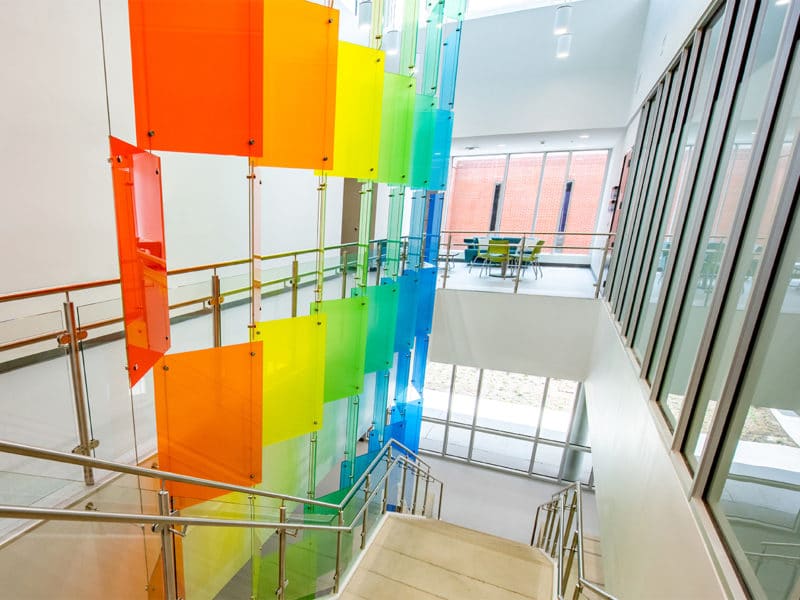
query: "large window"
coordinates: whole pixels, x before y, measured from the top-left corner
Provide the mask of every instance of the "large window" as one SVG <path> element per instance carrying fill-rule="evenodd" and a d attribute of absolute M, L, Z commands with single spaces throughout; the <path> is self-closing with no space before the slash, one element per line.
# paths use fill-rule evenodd
<path fill-rule="evenodd" d="M 707 504 L 719 535 L 727 551 L 717 557 L 739 567 L 740 578 L 751 597 L 772 600 L 800 599 L 800 346 L 800 50 L 797 45 L 800 2 L 765 0 L 738 2 L 728 1 L 698 30 L 644 104 L 630 173 L 634 182 L 620 222 L 623 233 L 610 267 L 611 279 L 606 294 L 624 336 L 638 358 L 665 433 L 672 435 L 672 448 L 684 461 L 676 461 L 693 502 Z M 670 110 L 678 96 L 677 82 L 682 80 L 679 107 L 672 122 Z"/>
<path fill-rule="evenodd" d="M 608 159 L 608 150 L 535 153 L 480 157 L 458 157 L 453 159 L 453 174 L 445 229 L 453 231 L 523 233 L 539 232 L 537 237 L 544 240 L 549 253 L 588 254 L 584 248 L 591 238 L 584 236 L 569 236 L 570 232 L 594 232 L 602 197 Z"/>
<path fill-rule="evenodd" d="M 589 436 L 582 385 L 577 382 L 485 369 L 480 369 L 429 362 L 424 390 L 423 421 L 420 446 L 423 450 L 472 462 L 560 480 L 590 482 L 592 470 Z"/>

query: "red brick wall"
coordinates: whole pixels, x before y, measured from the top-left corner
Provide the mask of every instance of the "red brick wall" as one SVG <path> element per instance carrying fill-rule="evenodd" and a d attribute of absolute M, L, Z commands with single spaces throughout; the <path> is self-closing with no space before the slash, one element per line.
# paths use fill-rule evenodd
<path fill-rule="evenodd" d="M 496 183 L 502 183 L 505 169 L 506 156 L 490 156 L 473 158 L 454 158 L 448 203 L 446 230 L 484 232 L 489 229 L 495 187 Z M 473 236 L 458 236 L 457 238 Z"/>

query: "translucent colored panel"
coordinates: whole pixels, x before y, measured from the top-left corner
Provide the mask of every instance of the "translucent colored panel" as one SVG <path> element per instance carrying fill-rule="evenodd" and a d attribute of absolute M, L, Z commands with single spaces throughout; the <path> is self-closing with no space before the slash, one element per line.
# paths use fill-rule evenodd
<path fill-rule="evenodd" d="M 410 271 L 397 278 L 397 282 L 399 286 L 399 295 L 395 344 L 394 350 L 398 352 L 410 351 L 413 346 L 417 313 L 418 279 L 416 272 Z"/>
<path fill-rule="evenodd" d="M 422 189 L 427 189 L 431 175 L 431 166 L 433 155 L 435 122 L 436 116 L 435 112 L 436 100 L 434 96 L 422 95 L 417 95 L 415 102 L 414 127 L 412 152 L 411 187 Z"/>
<path fill-rule="evenodd" d="M 379 438 L 383 438 L 383 432 L 385 425 L 385 416 L 388 404 L 390 377 L 390 370 L 376 372 L 374 405 L 373 418 L 374 428 L 370 435 L 374 435 Z"/>
<path fill-rule="evenodd" d="M 409 75 L 413 73 L 416 65 L 418 32 L 418 15 L 419 3 L 412 0 L 405 0 L 403 3 L 403 20 L 401 32 L 401 42 L 399 55 L 400 65 L 400 73 Z"/>
<path fill-rule="evenodd" d="M 460 21 L 464 19 L 466 15 L 466 10 L 467 0 L 445 0 L 444 7 L 444 15 L 449 18 Z"/>
<path fill-rule="evenodd" d="M 448 36 L 443 45 L 443 53 L 441 71 L 441 82 L 439 90 L 439 109 L 452 111 L 454 107 L 459 56 L 460 52 L 462 25 L 460 23 L 455 30 Z"/>
<path fill-rule="evenodd" d="M 378 176 L 378 181 L 391 184 L 402 185 L 407 184 L 410 180 L 411 156 L 416 84 L 415 78 L 386 73 L 384 83 L 384 88 Z"/>
<path fill-rule="evenodd" d="M 247 486 L 261 482 L 262 398 L 262 343 L 247 343 L 238 345 L 167 355 L 159 361 L 154 372 L 159 463 L 161 469 L 188 475 Z M 172 496 L 201 500 L 211 499 L 221 495 L 219 490 L 183 484 L 167 484 Z"/>
<path fill-rule="evenodd" d="M 452 141 L 453 127 L 453 112 L 445 110 L 435 110 L 435 117 L 431 169 L 429 180 L 428 189 L 437 190 L 444 190 L 447 188 Z"/>
<path fill-rule="evenodd" d="M 398 404 L 393 411 L 393 418 L 397 418 L 397 421 L 390 426 L 401 425 L 398 429 L 394 430 L 396 434 L 395 438 L 404 444 L 412 451 L 416 453 L 419 449 L 419 444 L 422 413 L 422 402 L 419 400 L 411 402 Z"/>
<path fill-rule="evenodd" d="M 412 384 L 419 394 L 422 395 L 424 387 L 427 363 L 427 359 L 429 346 L 429 337 L 427 334 L 416 337 L 415 349 L 412 376 Z"/>
<path fill-rule="evenodd" d="M 325 169 L 328 175 L 374 180 L 377 176 L 382 110 L 385 52 L 339 41 L 337 71 L 334 149 L 335 164 L 333 169 Z"/>
<path fill-rule="evenodd" d="M 439 79 L 439 70 L 442 45 L 442 26 L 444 14 L 444 3 L 440 1 L 434 4 L 430 11 L 429 17 L 427 21 L 427 25 L 424 55 L 423 80 L 422 94 L 436 95 Z"/>
<path fill-rule="evenodd" d="M 174 151 L 251 156 L 262 156 L 263 22 L 263 0 L 230 0 L 223 2 L 208 0 L 129 0 L 131 50 L 137 141 L 143 148 Z"/>
<path fill-rule="evenodd" d="M 418 276 L 417 315 L 415 327 L 415 335 L 419 336 L 426 335 L 431 333 L 432 322 L 434 310 L 434 301 L 436 288 L 438 268 L 433 267 L 428 267 L 419 271 Z"/>
<path fill-rule="evenodd" d="M 391 368 L 393 362 L 394 344 L 397 321 L 399 290 L 399 285 L 394 282 L 385 282 L 379 286 L 368 286 L 364 292 L 368 301 L 368 313 L 366 351 L 364 371 L 368 373 Z M 352 292 L 354 297 L 359 297 L 362 293 L 360 288 L 355 288 Z"/>
<path fill-rule="evenodd" d="M 432 265 L 437 265 L 439 256 L 444 199 L 444 193 L 433 193 L 429 195 L 427 215 L 425 226 L 426 242 L 424 250 L 424 261 Z"/>
<path fill-rule="evenodd" d="M 328 301 L 310 304 L 312 315 L 319 313 L 326 314 L 328 332 L 326 342 L 325 373 L 325 389 L 324 398 L 327 402 L 359 394 L 363 386 L 368 317 L 368 298 L 360 297 Z"/>
<path fill-rule="evenodd" d="M 411 350 L 398 352 L 397 366 L 395 372 L 395 378 L 394 397 L 395 403 L 401 403 L 406 401 L 411 367 Z"/>
<path fill-rule="evenodd" d="M 348 489 L 348 486 L 351 486 L 353 482 L 357 481 L 378 454 L 377 450 L 355 457 L 353 475 L 351 481 L 349 471 L 349 463 L 346 461 L 342 463 L 340 482 L 340 486 L 344 489 Z"/>
<path fill-rule="evenodd" d="M 339 11 L 310 2 L 275 0 L 266 0 L 264 8 L 264 70 L 263 155 L 254 161 L 257 166 L 324 169 L 333 166 L 333 150 L 339 18 Z"/>
<path fill-rule="evenodd" d="M 315 481 L 308 484 L 308 489 L 316 489 L 316 482 L 325 480 L 332 471 L 338 471 L 339 464 L 347 448 L 347 429 L 348 409 L 351 402 L 355 399 L 360 399 L 359 395 L 324 403 L 324 418 L 325 427 L 318 433 L 316 444 L 309 444 L 308 454 L 310 458 L 313 450 L 316 464 L 315 475 Z"/>
<path fill-rule="evenodd" d="M 257 323 L 254 332 L 254 338 L 263 342 L 263 443 L 267 445 L 318 430 L 322 427 L 325 366 L 325 346 L 327 319 L 326 315 L 314 315 L 307 317 L 302 317 Z"/>
<path fill-rule="evenodd" d="M 132 388 L 170 347 L 169 312 L 160 169 L 160 158 L 111 136 L 112 171 L 122 294 L 126 336 L 129 381 Z"/>

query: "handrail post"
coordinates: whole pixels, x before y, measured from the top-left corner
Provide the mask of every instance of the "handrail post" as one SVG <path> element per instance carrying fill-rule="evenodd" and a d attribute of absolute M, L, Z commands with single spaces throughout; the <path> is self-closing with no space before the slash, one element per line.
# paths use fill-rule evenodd
<path fill-rule="evenodd" d="M 74 302 L 68 301 L 63 304 L 68 340 L 69 358 L 74 399 L 76 411 L 79 445 L 71 451 L 85 456 L 91 456 L 91 450 L 99 444 L 96 440 L 91 439 L 87 403 L 84 386 L 84 379 L 81 366 L 78 341 L 79 333 L 76 321 Z M 95 484 L 93 469 L 84 465 L 83 470 L 85 485 L 90 486 Z M 138 370 L 138 365 L 134 364 L 130 367 Z"/>
<path fill-rule="evenodd" d="M 299 283 L 298 279 L 299 267 L 299 263 L 295 254 L 292 263 L 292 271 L 291 288 L 292 292 L 291 305 L 291 317 L 297 317 L 298 290 Z"/>
<path fill-rule="evenodd" d="M 168 600 L 177 600 L 177 587 L 174 542 L 172 528 L 167 524 L 161 524 L 159 528 L 161 540 L 162 568 L 165 598 Z M 170 516 L 171 514 L 169 493 L 162 488 L 158 493 L 158 498 L 159 514 L 162 516 Z"/>
<path fill-rule="evenodd" d="M 431 478 L 430 473 L 430 468 L 428 467 L 425 478 L 423 493 L 422 516 L 425 517 L 427 512 L 428 489 Z"/>
<path fill-rule="evenodd" d="M 530 545 L 533 546 L 535 545 L 536 532 L 537 530 L 540 513 L 542 507 L 539 505 L 536 510 L 534 522 L 531 539 Z"/>
<path fill-rule="evenodd" d="M 348 255 L 347 249 L 342 249 L 341 262 L 342 281 L 341 282 L 341 297 L 342 299 L 346 298 L 347 288 L 347 275 L 349 267 L 347 254 Z"/>
<path fill-rule="evenodd" d="M 220 290 L 220 278 L 215 271 L 211 280 L 211 295 L 210 304 L 212 309 L 213 347 L 219 347 L 222 345 L 221 322 L 221 304 L 224 299 L 221 295 Z"/>
<path fill-rule="evenodd" d="M 514 290 L 513 294 L 517 294 L 519 285 L 520 278 L 520 274 L 522 269 L 522 263 L 523 261 L 526 242 L 526 236 L 523 236 L 521 244 L 519 251 L 517 262 L 517 270 L 515 280 Z"/>
<path fill-rule="evenodd" d="M 381 281 L 380 277 L 382 264 L 381 255 L 381 247 L 380 242 L 376 242 L 376 269 L 375 286 L 380 285 L 380 281 Z"/>
<path fill-rule="evenodd" d="M 408 251 L 408 239 L 402 241 L 401 256 L 401 273 L 404 273 L 406 269 L 406 263 Z"/>
<path fill-rule="evenodd" d="M 450 267 L 450 256 L 452 241 L 452 234 L 448 234 L 447 251 L 446 249 L 445 268 L 443 278 L 442 289 L 446 289 L 446 285 L 449 271 Z"/>
<path fill-rule="evenodd" d="M 340 586 L 341 564 L 342 537 L 343 533 L 341 529 L 337 531 L 336 554 L 334 578 L 334 588 L 333 590 L 334 594 L 338 593 Z M 339 509 L 338 514 L 338 527 L 341 528 L 344 526 L 344 520 L 343 509 Z"/>
<path fill-rule="evenodd" d="M 558 543 L 556 558 L 558 570 L 558 597 L 563 598 L 563 576 L 564 572 L 563 557 L 564 525 L 564 520 L 565 500 L 563 494 L 559 496 L 559 504 L 558 509 L 560 517 L 557 538 L 557 545 Z"/>
<path fill-rule="evenodd" d="M 604 275 L 605 265 L 610 248 L 612 234 L 609 232 L 606 236 L 606 241 L 599 269 L 597 276 L 597 280 L 595 284 L 595 298 L 599 298 L 600 293 L 600 289 L 602 285 L 604 279 Z"/>
<path fill-rule="evenodd" d="M 442 507 L 444 490 L 444 484 L 441 480 L 440 483 L 440 491 L 438 503 L 438 511 L 437 520 L 441 520 Z"/>
<path fill-rule="evenodd" d="M 581 482 L 576 482 L 576 496 L 577 500 L 576 504 L 577 518 L 578 542 L 578 576 L 579 582 L 584 579 L 584 561 L 583 538 L 582 498 Z"/>
<path fill-rule="evenodd" d="M 403 513 L 405 509 L 405 491 L 407 472 L 408 467 L 405 459 L 401 462 L 403 462 L 403 466 L 401 475 L 400 496 L 398 508 L 398 512 Z"/>
<path fill-rule="evenodd" d="M 418 495 L 419 484 L 421 471 L 420 470 L 419 465 L 416 465 L 415 472 L 415 479 L 413 497 L 411 513 L 412 515 L 416 514 Z"/>
<path fill-rule="evenodd" d="M 367 524 L 369 508 L 369 497 L 371 492 L 370 487 L 370 474 L 368 473 L 365 480 L 364 497 L 364 510 L 362 518 L 362 527 L 360 548 L 363 550 L 366 544 L 367 528 Z"/>
<path fill-rule="evenodd" d="M 286 529 L 282 527 L 278 530 L 279 552 L 278 577 L 278 587 L 276 590 L 276 599 L 281 600 L 285 597 L 285 586 L 287 585 L 286 576 Z M 282 500 L 279 511 L 280 519 L 280 523 L 286 523 L 287 519 L 285 501 Z"/>

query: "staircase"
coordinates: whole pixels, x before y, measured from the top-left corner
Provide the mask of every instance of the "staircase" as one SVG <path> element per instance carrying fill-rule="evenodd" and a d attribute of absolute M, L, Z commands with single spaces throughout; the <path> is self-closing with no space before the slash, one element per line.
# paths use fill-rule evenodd
<path fill-rule="evenodd" d="M 442 599 L 465 600 L 520 600 L 525 599 L 550 600 L 552 596 L 554 564 L 540 549 L 439 521 L 390 514 L 340 596 L 342 600 Z"/>

